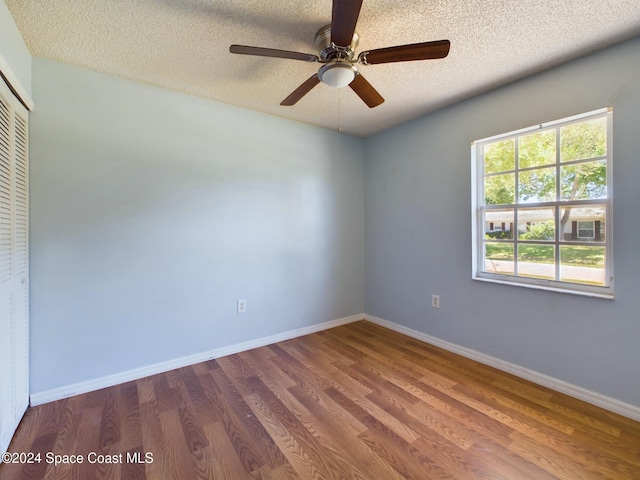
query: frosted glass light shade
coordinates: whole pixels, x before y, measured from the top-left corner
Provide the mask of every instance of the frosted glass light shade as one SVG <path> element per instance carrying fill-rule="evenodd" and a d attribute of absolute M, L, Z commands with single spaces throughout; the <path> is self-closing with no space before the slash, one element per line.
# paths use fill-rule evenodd
<path fill-rule="evenodd" d="M 319 77 L 322 82 L 332 87 L 338 88 L 342 88 L 350 84 L 354 79 L 357 72 L 356 68 L 351 64 L 346 62 L 336 61 L 325 64 L 319 71 Z"/>

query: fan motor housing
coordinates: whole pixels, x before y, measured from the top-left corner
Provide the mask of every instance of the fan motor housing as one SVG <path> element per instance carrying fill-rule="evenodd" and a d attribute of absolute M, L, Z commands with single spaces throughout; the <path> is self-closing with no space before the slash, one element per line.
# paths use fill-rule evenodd
<path fill-rule="evenodd" d="M 320 28 L 315 35 L 315 45 L 319 52 L 320 61 L 325 62 L 337 58 L 352 61 L 359 42 L 359 36 L 355 31 L 350 45 L 346 47 L 338 46 L 331 43 L 331 25 L 329 24 Z"/>

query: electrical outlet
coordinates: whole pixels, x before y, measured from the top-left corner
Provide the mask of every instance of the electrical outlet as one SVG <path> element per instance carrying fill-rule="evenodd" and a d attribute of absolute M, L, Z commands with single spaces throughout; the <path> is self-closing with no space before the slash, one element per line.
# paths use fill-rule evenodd
<path fill-rule="evenodd" d="M 433 294 L 435 295 L 432 295 L 432 302 L 431 304 L 433 308 L 440 308 L 440 297 L 441 296 Z"/>
<path fill-rule="evenodd" d="M 241 300 L 237 300 L 237 312 L 238 314 L 247 312 L 247 301 L 243 299 Z"/>

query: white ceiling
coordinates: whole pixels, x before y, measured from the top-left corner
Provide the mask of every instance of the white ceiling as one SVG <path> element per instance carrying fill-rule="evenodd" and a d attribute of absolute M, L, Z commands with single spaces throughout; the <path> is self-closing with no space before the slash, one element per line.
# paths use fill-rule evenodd
<path fill-rule="evenodd" d="M 361 43 L 355 52 L 396 45 L 444 39 L 451 40 L 451 51 L 446 59 L 363 66 L 358 69 L 387 101 L 371 110 L 349 88 L 333 89 L 321 83 L 293 107 L 282 107 L 278 104 L 322 65 L 317 63 L 229 54 L 228 48 L 232 43 L 318 54 L 313 43 L 316 30 L 331 21 L 332 0 L 66 0 L 5 0 L 32 54 L 38 56 L 286 118 L 362 136 L 368 136 L 457 101 L 640 34 L 640 0 L 364 0 L 357 27 Z"/>

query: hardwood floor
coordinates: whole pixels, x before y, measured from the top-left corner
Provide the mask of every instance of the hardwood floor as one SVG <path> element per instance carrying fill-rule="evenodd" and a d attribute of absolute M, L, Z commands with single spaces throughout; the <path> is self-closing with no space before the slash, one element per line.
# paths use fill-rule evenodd
<path fill-rule="evenodd" d="M 40 454 L 40 463 L 0 465 L 0 479 L 269 479 L 506 479 L 510 480 L 533 479 L 640 479 L 640 423 L 617 415 L 378 326 L 363 321 L 28 409 L 9 451 Z M 83 463 L 68 463 L 73 455 L 81 455 Z"/>

